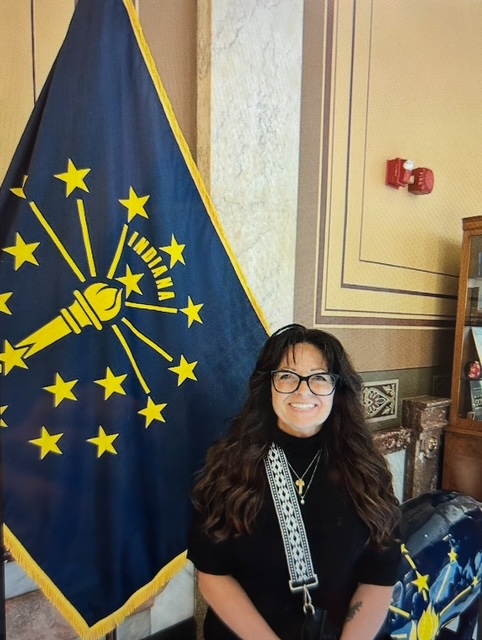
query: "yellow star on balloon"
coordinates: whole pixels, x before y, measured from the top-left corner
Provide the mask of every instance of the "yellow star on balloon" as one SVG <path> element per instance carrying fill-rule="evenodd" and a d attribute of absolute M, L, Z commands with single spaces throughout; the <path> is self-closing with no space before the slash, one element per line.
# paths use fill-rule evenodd
<path fill-rule="evenodd" d="M 179 310 L 188 317 L 188 328 L 190 328 L 194 321 L 198 322 L 202 324 L 202 320 L 199 314 L 204 305 L 203 303 L 198 304 L 194 304 L 189 295 L 188 298 L 188 306 L 185 308 Z"/>
<path fill-rule="evenodd" d="M 59 373 L 56 373 L 55 379 L 55 383 L 52 385 L 44 387 L 43 388 L 54 395 L 54 407 L 58 407 L 62 401 L 66 399 L 70 400 L 77 401 L 77 398 L 72 391 L 78 380 L 64 381 Z"/>
<path fill-rule="evenodd" d="M 145 416 L 146 420 L 145 427 L 147 429 L 153 420 L 157 420 L 161 422 L 165 422 L 165 418 L 162 416 L 162 412 L 167 405 L 166 403 L 155 404 L 150 397 L 148 397 L 147 404 L 146 408 L 137 412 L 141 415 Z"/>
<path fill-rule="evenodd" d="M 183 254 L 186 245 L 178 243 L 174 235 L 172 235 L 171 240 L 171 246 L 160 247 L 161 250 L 169 254 L 171 258 L 170 261 L 170 268 L 172 268 L 178 261 L 185 265 L 185 262 Z"/>
<path fill-rule="evenodd" d="M 33 254 L 39 245 L 39 242 L 29 243 L 25 243 L 21 235 L 17 231 L 16 236 L 16 242 L 15 246 L 7 247 L 3 249 L 6 253 L 13 255 L 15 259 L 15 271 L 17 271 L 23 264 L 27 262 L 38 266 L 39 264 L 37 260 Z"/>
<path fill-rule="evenodd" d="M 62 454 L 62 452 L 58 446 L 57 443 L 63 435 L 63 433 L 51 435 L 43 425 L 41 431 L 41 437 L 33 440 L 29 440 L 30 443 L 40 448 L 40 459 L 44 459 L 48 453 Z"/>
<path fill-rule="evenodd" d="M 28 347 L 16 348 L 9 343 L 7 339 L 4 342 L 4 352 L 0 355 L 0 359 L 4 364 L 4 374 L 7 375 L 14 367 L 18 367 L 27 369 L 28 368 L 27 364 L 23 361 L 23 357 L 28 350 Z"/>
<path fill-rule="evenodd" d="M 451 548 L 450 552 L 447 555 L 449 556 L 450 562 L 456 562 L 458 558 L 458 555 L 455 549 Z"/>
<path fill-rule="evenodd" d="M 428 583 L 429 575 L 422 575 L 417 571 L 416 570 L 417 579 L 411 582 L 418 588 L 419 593 L 423 591 L 424 590 L 429 590 Z"/>
<path fill-rule="evenodd" d="M 10 189 L 11 192 L 18 197 L 23 198 L 21 199 L 26 199 L 26 195 L 24 190 L 28 177 L 29 176 L 25 175 L 22 182 L 22 186 L 21 187 L 13 188 Z"/>
<path fill-rule="evenodd" d="M 87 442 L 94 444 L 98 447 L 97 458 L 99 458 L 106 452 L 108 452 L 117 455 L 117 452 L 112 444 L 119 434 L 115 434 L 107 435 L 104 430 L 102 426 L 99 426 L 98 436 L 93 438 L 87 439 Z"/>
<path fill-rule="evenodd" d="M 139 286 L 139 280 L 145 275 L 142 273 L 138 274 L 134 274 L 130 269 L 129 265 L 126 265 L 126 275 L 115 279 L 125 285 L 126 291 L 126 298 L 128 298 L 132 292 L 137 293 L 142 295 L 142 291 Z"/>
<path fill-rule="evenodd" d="M 69 159 L 67 172 L 58 174 L 53 176 L 66 183 L 66 198 L 77 188 L 78 188 L 86 192 L 90 192 L 84 181 L 86 176 L 92 169 L 77 169 L 75 165 L 71 159 Z"/>
<path fill-rule="evenodd" d="M 131 186 L 129 192 L 129 199 L 119 199 L 119 202 L 128 209 L 128 222 L 130 222 L 136 215 L 140 215 L 141 217 L 148 218 L 149 217 L 144 207 L 150 197 L 149 195 L 145 196 L 138 196 L 135 191 Z"/>
<path fill-rule="evenodd" d="M 12 315 L 11 311 L 10 310 L 7 305 L 7 302 L 9 299 L 13 294 L 13 292 L 7 292 L 5 293 L 1 293 L 0 296 L 0 312 L 10 315 Z"/>
<path fill-rule="evenodd" d="M 121 395 L 126 395 L 126 393 L 122 386 L 123 381 L 126 379 L 128 374 L 123 374 L 116 377 L 109 367 L 107 367 L 106 372 L 106 378 L 97 380 L 94 382 L 104 387 L 105 389 L 104 399 L 107 400 L 112 394 L 117 393 Z"/>
<path fill-rule="evenodd" d="M 5 406 L 0 406 L 0 427 L 8 428 L 7 427 L 9 426 L 7 424 L 1 416 L 4 414 L 8 407 L 8 405 L 3 405 Z"/>
<path fill-rule="evenodd" d="M 172 371 L 178 375 L 178 386 L 181 386 L 186 379 L 191 379 L 197 381 L 196 375 L 194 373 L 194 369 L 198 363 L 197 361 L 190 363 L 187 362 L 182 354 L 180 360 L 180 365 L 174 367 L 170 367 L 169 370 Z"/>

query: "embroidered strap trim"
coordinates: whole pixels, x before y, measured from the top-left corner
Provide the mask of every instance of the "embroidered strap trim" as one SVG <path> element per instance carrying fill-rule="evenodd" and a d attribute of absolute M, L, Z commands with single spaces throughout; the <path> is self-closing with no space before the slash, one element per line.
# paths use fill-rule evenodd
<path fill-rule="evenodd" d="M 318 586 L 318 579 L 313 567 L 309 545 L 302 515 L 285 454 L 282 448 L 273 442 L 264 460 L 268 479 L 272 496 L 278 519 L 282 537 L 290 576 L 289 584 L 291 592 L 304 591 L 308 588 L 314 588 Z"/>

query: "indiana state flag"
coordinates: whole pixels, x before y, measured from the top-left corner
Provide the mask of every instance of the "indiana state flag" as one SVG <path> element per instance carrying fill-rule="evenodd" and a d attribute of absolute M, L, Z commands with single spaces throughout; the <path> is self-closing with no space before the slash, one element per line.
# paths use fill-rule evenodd
<path fill-rule="evenodd" d="M 266 326 L 249 293 L 173 115 L 143 37 L 131 0 L 79 0 L 69 32 L 31 117 L 0 192 L 1 263 L 0 268 L 0 407 L 4 484 L 4 529 L 6 546 L 85 640 L 99 638 L 117 625 L 130 612 L 154 595 L 184 563 L 193 475 L 202 466 L 207 447 L 225 431 L 244 400 L 249 376 L 266 335 Z"/>

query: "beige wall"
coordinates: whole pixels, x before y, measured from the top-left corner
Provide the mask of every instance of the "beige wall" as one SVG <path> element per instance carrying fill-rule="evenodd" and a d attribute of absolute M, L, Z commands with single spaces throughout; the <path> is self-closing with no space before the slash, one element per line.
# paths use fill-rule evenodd
<path fill-rule="evenodd" d="M 74 8 L 74 0 L 16 0 L 12 2 L 8 0 L 0 0 L 0 182 L 2 181 L 35 102 L 43 85 L 63 39 Z"/>
<path fill-rule="evenodd" d="M 138 0 L 138 11 L 141 24 L 167 93 L 173 105 L 176 117 L 193 155 L 196 159 L 197 67 L 196 63 L 197 29 L 196 0 Z"/>
<path fill-rule="evenodd" d="M 482 187 L 478 171 L 482 136 L 480 117 L 482 56 L 477 36 L 482 26 L 482 5 L 476 0 L 390 0 L 321 2 L 305 1 L 305 26 L 300 195 L 295 317 L 303 322 L 329 328 L 339 335 L 352 351 L 357 366 L 365 371 L 433 366 L 447 362 L 453 349 L 453 330 L 444 328 L 454 323 L 461 236 L 461 217 L 480 214 Z M 430 168 L 435 172 L 435 187 L 431 195 L 418 196 L 385 186 L 386 160 L 396 157 L 414 159 L 415 165 Z"/>

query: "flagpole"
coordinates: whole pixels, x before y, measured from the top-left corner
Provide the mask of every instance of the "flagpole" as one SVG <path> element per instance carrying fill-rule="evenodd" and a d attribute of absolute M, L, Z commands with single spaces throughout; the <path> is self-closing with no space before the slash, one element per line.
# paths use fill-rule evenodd
<path fill-rule="evenodd" d="M 106 635 L 105 640 L 117 640 L 117 636 L 116 629 L 114 629 Z"/>

